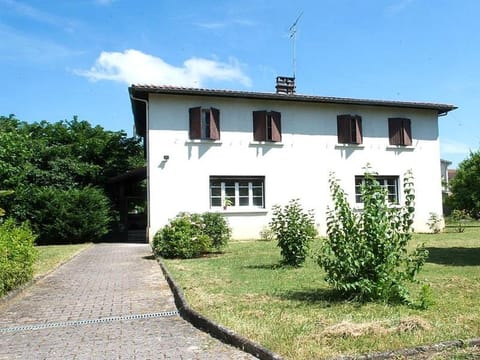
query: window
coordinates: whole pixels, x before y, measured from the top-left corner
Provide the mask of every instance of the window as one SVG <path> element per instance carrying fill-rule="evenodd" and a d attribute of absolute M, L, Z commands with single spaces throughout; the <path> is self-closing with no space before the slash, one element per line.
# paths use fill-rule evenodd
<path fill-rule="evenodd" d="M 393 204 L 399 204 L 398 187 L 398 176 L 374 176 L 375 180 L 378 181 L 381 186 L 387 189 L 387 193 L 388 201 Z M 364 176 L 355 176 L 355 195 L 356 203 L 362 203 L 361 194 L 361 186 L 364 181 Z"/>
<path fill-rule="evenodd" d="M 266 112 L 268 111 L 253 111 L 253 123 L 254 141 L 258 141 L 281 142 L 281 113 L 274 111 Z"/>
<path fill-rule="evenodd" d="M 242 176 L 238 177 L 210 176 L 210 208 L 217 208 L 224 207 L 245 208 L 249 207 L 256 208 L 265 208 L 264 191 L 264 177 L 246 177 Z"/>
<path fill-rule="evenodd" d="M 195 107 L 189 109 L 189 138 L 192 139 L 220 140 L 220 113 L 218 109 L 212 108 L 207 108 Z"/>
<path fill-rule="evenodd" d="M 362 136 L 362 120 L 361 116 L 357 115 L 337 115 L 337 129 L 338 143 L 345 144 L 362 144 L 363 139 Z"/>
<path fill-rule="evenodd" d="M 404 118 L 389 118 L 389 141 L 390 145 L 397 145 L 408 146 L 412 145 L 411 124 L 410 119 Z"/>

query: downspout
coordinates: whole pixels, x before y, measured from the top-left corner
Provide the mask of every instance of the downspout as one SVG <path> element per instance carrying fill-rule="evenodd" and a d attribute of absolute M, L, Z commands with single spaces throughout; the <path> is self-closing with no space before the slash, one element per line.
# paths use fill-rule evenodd
<path fill-rule="evenodd" d="M 145 143 L 146 155 L 146 169 L 147 191 L 147 223 L 146 236 L 149 243 L 150 243 L 150 177 L 149 154 L 149 141 L 148 137 L 149 121 L 149 104 L 148 100 L 143 99 L 134 97 L 130 92 L 130 98 L 135 101 L 139 101 L 145 104 L 145 135 L 144 139 Z"/>

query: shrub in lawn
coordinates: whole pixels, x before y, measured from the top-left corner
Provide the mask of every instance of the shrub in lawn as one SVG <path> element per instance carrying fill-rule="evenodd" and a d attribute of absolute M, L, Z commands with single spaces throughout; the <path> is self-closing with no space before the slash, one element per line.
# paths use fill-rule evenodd
<path fill-rule="evenodd" d="M 433 212 L 430 212 L 430 215 L 428 221 L 427 220 L 427 225 L 432 233 L 437 234 L 441 232 L 441 221 L 442 221 L 441 217 L 437 214 Z"/>
<path fill-rule="evenodd" d="M 458 233 L 463 233 L 465 230 L 465 222 L 472 219 L 471 218 L 467 212 L 468 211 L 456 209 L 452 211 L 451 215 L 451 219 L 453 222 L 455 229 Z"/>
<path fill-rule="evenodd" d="M 154 253 L 166 258 L 193 258 L 210 251 L 212 248 L 212 241 L 210 237 L 203 232 L 204 225 L 200 215 L 195 214 L 182 213 L 178 215 L 156 233 L 153 240 L 152 246 Z"/>
<path fill-rule="evenodd" d="M 67 190 L 58 189 L 49 187 L 39 190 L 35 197 L 33 216 L 37 226 L 36 231 L 39 235 L 38 243 L 42 245 L 47 244 L 63 244 L 89 242 L 98 240 L 108 232 L 110 220 L 110 204 L 108 199 L 104 194 L 102 190 L 91 187 L 87 187 L 76 189 L 72 188 Z"/>
<path fill-rule="evenodd" d="M 210 237 L 212 242 L 212 246 L 215 250 L 220 251 L 224 249 L 230 239 L 231 235 L 231 229 L 229 226 L 227 221 L 223 215 L 219 213 L 206 212 L 201 215 L 201 220 L 203 224 L 203 233 Z"/>
<path fill-rule="evenodd" d="M 364 301 L 377 300 L 410 303 L 409 294 L 405 285 L 406 281 L 413 281 L 426 260 L 428 253 L 422 245 L 410 253 L 406 250 L 412 235 L 411 226 L 413 222 L 414 208 L 414 188 L 411 171 L 404 176 L 404 185 L 405 205 L 401 206 L 389 204 L 386 191 L 367 170 L 364 182 L 361 187 L 361 193 L 363 204 L 363 211 L 357 214 L 349 205 L 345 194 L 332 174 L 330 178 L 330 188 L 335 208 L 327 210 L 327 239 L 323 242 L 318 262 L 326 271 L 326 281 L 345 297 Z"/>
<path fill-rule="evenodd" d="M 317 233 L 314 220 L 314 215 L 312 211 L 305 212 L 300 204 L 298 199 L 293 199 L 285 206 L 275 205 L 273 208 L 273 214 L 270 226 L 278 242 L 278 245 L 281 249 L 281 254 L 283 258 L 283 263 L 291 266 L 298 267 L 302 265 L 307 257 L 310 243 Z"/>
<path fill-rule="evenodd" d="M 0 296 L 22 284 L 30 280 L 33 275 L 33 264 L 36 258 L 36 250 L 34 246 L 35 236 L 26 222 L 18 227 L 12 219 L 8 219 L 0 224 Z"/>

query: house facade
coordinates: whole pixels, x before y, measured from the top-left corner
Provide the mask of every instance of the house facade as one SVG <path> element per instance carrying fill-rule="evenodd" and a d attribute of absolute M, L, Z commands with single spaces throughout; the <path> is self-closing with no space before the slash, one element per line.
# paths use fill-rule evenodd
<path fill-rule="evenodd" d="M 403 204 L 403 178 L 407 170 L 413 170 L 416 196 L 415 231 L 429 231 L 427 223 L 431 211 L 442 215 L 442 207 L 438 118 L 456 108 L 452 105 L 427 103 L 351 99 L 289 94 L 248 92 L 155 86 L 133 85 L 129 89 L 137 134 L 144 137 L 146 146 L 148 194 L 148 236 L 151 242 L 155 233 L 179 212 L 194 212 L 217 211 L 224 214 L 233 230 L 234 239 L 250 239 L 259 237 L 259 232 L 270 222 L 272 205 L 285 203 L 297 197 L 305 208 L 314 210 L 319 233 L 326 234 L 326 210 L 331 203 L 328 180 L 332 171 L 348 195 L 350 203 L 361 211 L 362 205 L 359 190 L 366 165 L 378 174 L 377 180 L 388 189 L 388 199 L 394 204 Z"/>

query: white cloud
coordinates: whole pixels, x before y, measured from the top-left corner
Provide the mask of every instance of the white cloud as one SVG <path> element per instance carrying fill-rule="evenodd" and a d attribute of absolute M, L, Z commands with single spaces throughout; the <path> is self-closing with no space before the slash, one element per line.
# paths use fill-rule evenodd
<path fill-rule="evenodd" d="M 226 63 L 200 58 L 193 57 L 185 61 L 181 67 L 177 67 L 167 63 L 162 59 L 142 52 L 134 49 L 130 49 L 123 52 L 102 52 L 92 67 L 88 70 L 79 70 L 75 71 L 76 74 L 86 77 L 93 81 L 104 80 L 108 80 L 132 84 L 141 84 L 164 85 L 195 87 L 203 87 L 206 81 L 221 81 L 238 82 L 245 86 L 250 86 L 251 82 L 250 78 L 244 74 L 238 61 L 232 58 Z"/>
<path fill-rule="evenodd" d="M 449 140 L 441 140 L 440 142 L 441 152 L 445 154 L 454 154 L 465 155 L 470 153 L 471 149 L 467 144 L 457 142 Z"/>
<path fill-rule="evenodd" d="M 400 1 L 396 1 L 390 5 L 386 8 L 386 13 L 389 15 L 395 15 L 402 12 L 403 11 L 410 6 L 413 2 L 413 0 L 398 0 Z"/>

